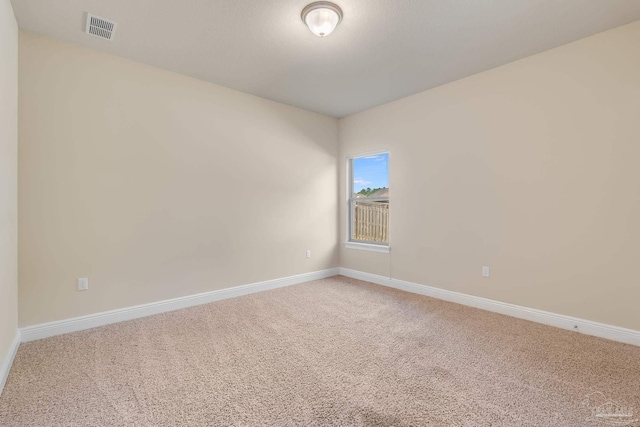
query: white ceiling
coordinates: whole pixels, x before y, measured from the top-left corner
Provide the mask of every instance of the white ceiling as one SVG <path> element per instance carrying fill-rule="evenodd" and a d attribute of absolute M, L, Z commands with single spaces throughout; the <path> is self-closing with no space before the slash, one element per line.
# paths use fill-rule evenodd
<path fill-rule="evenodd" d="M 313 35 L 300 20 L 300 12 L 310 0 L 12 0 L 20 28 L 55 37 L 277 101 L 336 117 L 342 117 L 531 55 L 596 33 L 640 19 L 640 0 L 334 0 L 344 10 L 344 19 L 333 34 L 322 39 Z M 101 40 L 84 33 L 86 11 L 116 21 L 118 26 L 114 41 Z"/>

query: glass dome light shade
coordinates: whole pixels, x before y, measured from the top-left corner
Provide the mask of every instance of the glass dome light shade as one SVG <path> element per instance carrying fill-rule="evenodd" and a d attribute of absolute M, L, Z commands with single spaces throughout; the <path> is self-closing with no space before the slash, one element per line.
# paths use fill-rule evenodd
<path fill-rule="evenodd" d="M 320 37 L 324 37 L 332 33 L 342 18 L 342 10 L 336 5 L 329 2 L 316 2 L 306 6 L 302 12 L 302 19 L 308 27 L 312 33 Z"/>

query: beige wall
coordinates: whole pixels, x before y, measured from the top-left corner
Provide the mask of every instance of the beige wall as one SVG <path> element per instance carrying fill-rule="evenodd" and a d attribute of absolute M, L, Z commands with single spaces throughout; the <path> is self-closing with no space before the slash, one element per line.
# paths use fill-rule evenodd
<path fill-rule="evenodd" d="M 22 32 L 20 44 L 20 326 L 28 325 L 332 267 L 340 266 L 639 330 L 640 288 L 635 266 L 640 254 L 639 125 L 640 97 L 640 23 L 635 23 L 340 120 L 325 117 L 52 39 Z M 340 217 L 340 243 L 346 239 L 344 157 L 383 148 L 391 150 L 391 255 L 337 248 L 336 227 Z M 90 277 L 90 291 L 76 292 L 76 277 Z M 491 266 L 491 279 L 480 278 L 482 265 Z M 305 249 L 313 250 L 313 258 L 305 259 Z"/>
<path fill-rule="evenodd" d="M 340 266 L 558 313 L 640 330 L 640 106 L 640 21 L 504 66 L 340 120 L 339 129 L 341 168 L 341 201 L 345 200 L 344 156 L 385 148 L 390 149 L 391 253 L 387 255 L 340 248 Z M 491 267 L 491 279 L 480 277 L 483 264 Z M 341 215 L 341 241 L 346 236 L 344 215 Z"/>
<path fill-rule="evenodd" d="M 337 120 L 31 33 L 20 32 L 19 268 L 20 290 L 20 326 L 28 325 L 303 273 L 337 267 Z M 76 278 L 89 277 L 90 290 L 83 292 L 76 291 Z M 312 249 L 312 257 L 306 260 L 305 249 Z"/>
<path fill-rule="evenodd" d="M 17 331 L 18 321 L 17 239 L 17 191 L 18 95 L 18 29 L 9 0 L 0 0 L 0 366 L 4 360 Z"/>

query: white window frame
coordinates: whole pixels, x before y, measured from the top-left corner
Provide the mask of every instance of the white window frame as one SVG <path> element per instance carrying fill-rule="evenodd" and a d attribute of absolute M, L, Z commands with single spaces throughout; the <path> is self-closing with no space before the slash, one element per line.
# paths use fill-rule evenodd
<path fill-rule="evenodd" d="M 390 253 L 390 234 L 388 243 L 373 242 L 356 240 L 353 239 L 352 221 L 354 208 L 353 201 L 353 182 L 354 178 L 353 173 L 353 160 L 359 158 L 373 156 L 381 154 L 386 154 L 390 157 L 390 152 L 385 149 L 351 155 L 346 157 L 346 175 L 347 179 L 346 188 L 346 240 L 343 245 L 349 249 L 363 250 L 381 253 Z M 373 201 L 379 201 L 384 200 L 390 202 L 390 197 L 385 198 L 366 198 L 366 200 Z"/>

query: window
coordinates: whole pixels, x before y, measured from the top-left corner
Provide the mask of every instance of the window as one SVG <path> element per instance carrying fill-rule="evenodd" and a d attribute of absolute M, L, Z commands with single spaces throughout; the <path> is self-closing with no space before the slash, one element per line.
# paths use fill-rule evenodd
<path fill-rule="evenodd" d="M 355 157 L 348 159 L 349 194 L 349 240 L 347 247 L 376 250 L 388 253 L 389 237 L 389 152 L 383 152 Z M 356 243 L 350 246 L 349 243 Z"/>

